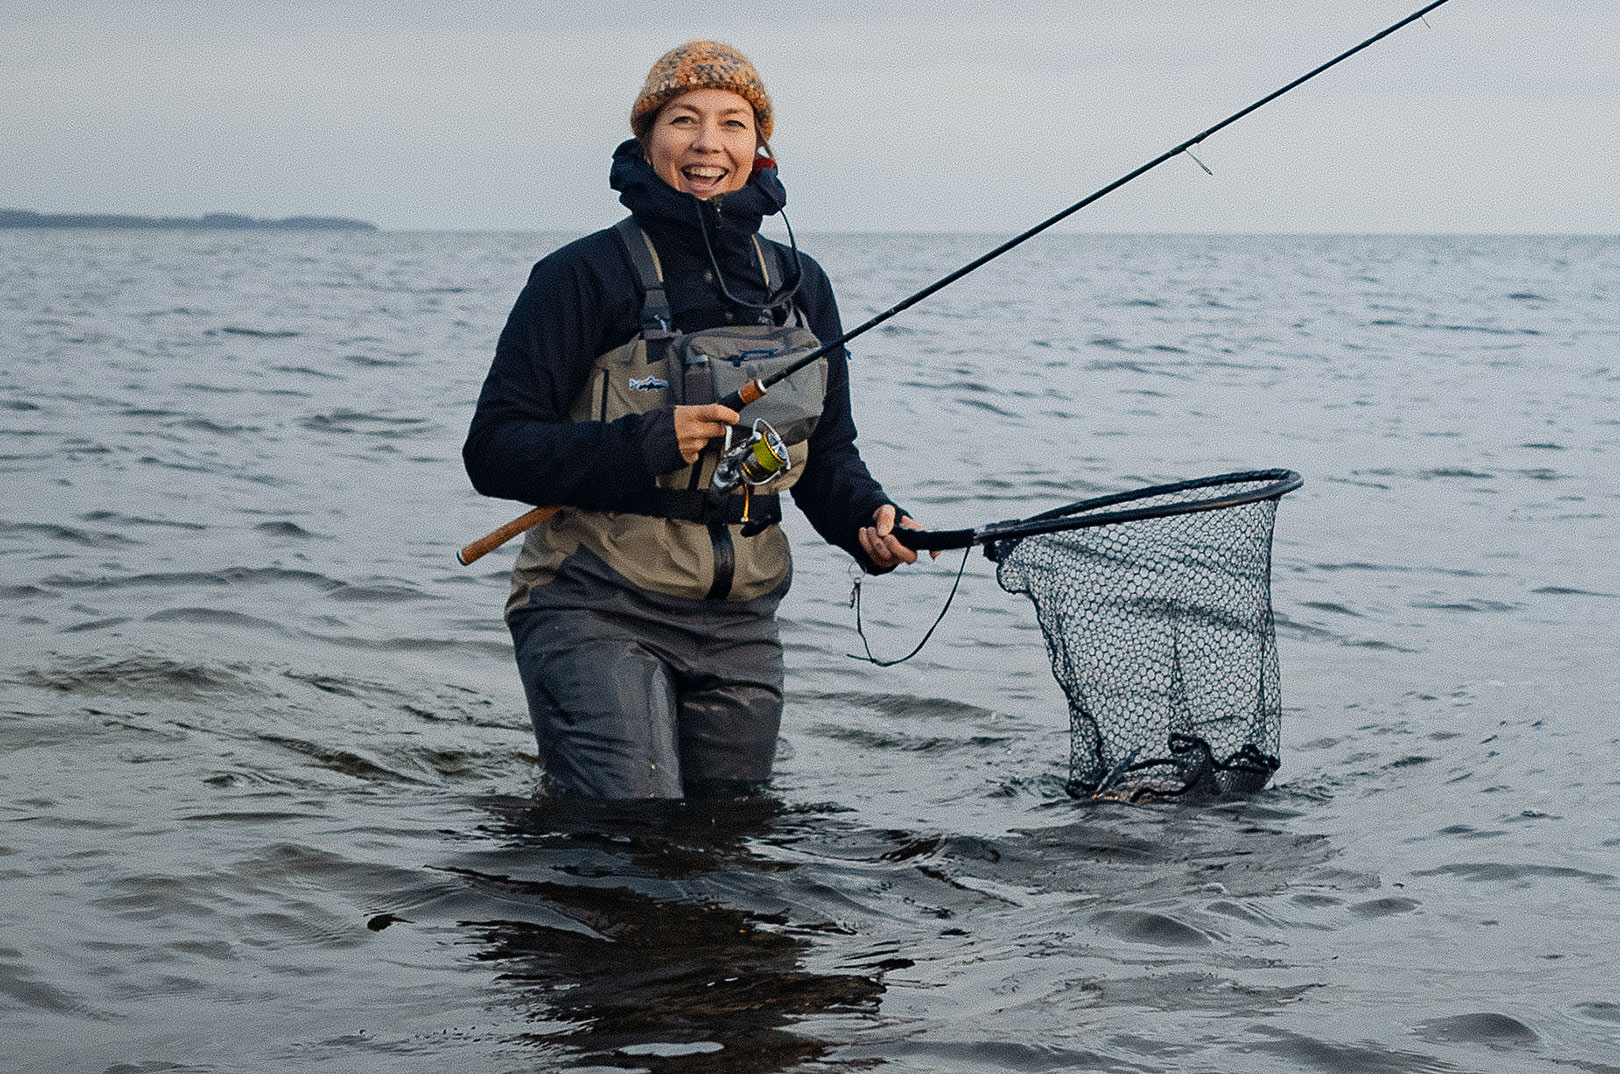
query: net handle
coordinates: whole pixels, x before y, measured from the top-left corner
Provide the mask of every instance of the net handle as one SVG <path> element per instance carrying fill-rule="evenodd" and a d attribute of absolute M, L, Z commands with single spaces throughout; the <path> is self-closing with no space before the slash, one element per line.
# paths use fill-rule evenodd
<path fill-rule="evenodd" d="M 1303 476 L 1287 468 L 1229 473 L 1150 487 L 1087 499 L 1023 519 L 998 522 L 975 529 L 925 531 L 896 528 L 893 534 L 906 546 L 919 551 L 948 550 L 1047 533 L 1228 508 L 1280 497 L 1303 486 Z M 1194 501 L 1134 508 L 1090 514 L 1086 513 L 1151 497 L 1230 484 L 1248 484 L 1266 481 L 1260 487 Z"/>
<path fill-rule="evenodd" d="M 902 545 L 915 551 L 943 551 L 970 547 L 976 543 L 975 538 L 978 531 L 970 529 L 946 530 L 918 530 L 907 528 L 897 527 L 891 532 Z"/>

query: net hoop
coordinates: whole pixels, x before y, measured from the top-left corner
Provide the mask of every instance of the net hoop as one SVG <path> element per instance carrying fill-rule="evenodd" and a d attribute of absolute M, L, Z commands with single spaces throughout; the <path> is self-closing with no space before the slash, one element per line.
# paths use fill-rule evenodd
<path fill-rule="evenodd" d="M 1159 485 L 1086 499 L 1022 519 L 997 522 L 975 529 L 922 531 L 897 528 L 893 533 L 904 545 L 917 550 L 943 550 L 1013 541 L 1035 535 L 1222 509 L 1278 498 L 1303 486 L 1303 476 L 1290 469 L 1269 469 L 1229 473 Z M 1133 507 L 1120 507 L 1138 501 L 1204 489 L 1212 490 L 1209 496 L 1170 503 Z"/>

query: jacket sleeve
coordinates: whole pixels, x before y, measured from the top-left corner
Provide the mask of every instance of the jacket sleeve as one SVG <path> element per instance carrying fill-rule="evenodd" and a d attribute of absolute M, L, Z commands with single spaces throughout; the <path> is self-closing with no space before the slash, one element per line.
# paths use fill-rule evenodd
<path fill-rule="evenodd" d="M 850 553 L 868 573 L 882 573 L 861 550 L 858 540 L 858 529 L 871 523 L 874 510 L 892 501 L 871 475 L 856 446 L 857 431 L 852 417 L 847 352 L 841 348 L 828 356 L 828 386 L 822 415 L 811 437 L 809 464 L 791 490 L 797 503 L 821 537 Z M 843 334 L 832 286 L 820 266 L 806 256 L 800 301 L 815 336 L 824 342 Z"/>
<path fill-rule="evenodd" d="M 535 266 L 500 335 L 463 450 L 463 460 L 474 488 L 482 494 L 540 505 L 558 504 L 616 510 L 652 483 L 652 474 L 681 465 L 674 447 L 673 418 L 669 408 L 607 422 L 571 422 L 570 409 L 589 378 L 596 356 L 631 339 L 639 327 L 639 294 L 624 282 L 634 277 L 612 232 L 601 232 L 555 251 Z"/>

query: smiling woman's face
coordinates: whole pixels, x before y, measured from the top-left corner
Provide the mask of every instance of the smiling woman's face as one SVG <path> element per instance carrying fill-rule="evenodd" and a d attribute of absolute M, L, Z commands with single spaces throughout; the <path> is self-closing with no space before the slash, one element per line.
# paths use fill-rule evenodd
<path fill-rule="evenodd" d="M 758 143 L 755 114 L 747 101 L 734 92 L 718 89 L 692 90 L 669 102 L 659 112 L 645 142 L 645 152 L 656 174 L 672 187 L 703 199 L 741 189 L 750 177 Z"/>

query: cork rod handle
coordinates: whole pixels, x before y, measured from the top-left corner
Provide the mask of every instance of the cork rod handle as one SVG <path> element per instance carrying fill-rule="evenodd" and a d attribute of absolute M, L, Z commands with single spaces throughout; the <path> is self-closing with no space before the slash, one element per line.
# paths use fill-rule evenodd
<path fill-rule="evenodd" d="M 559 510 L 558 506 L 535 507 L 523 515 L 460 549 L 457 554 L 457 561 L 464 566 L 469 565 L 496 548 L 548 519 Z"/>

